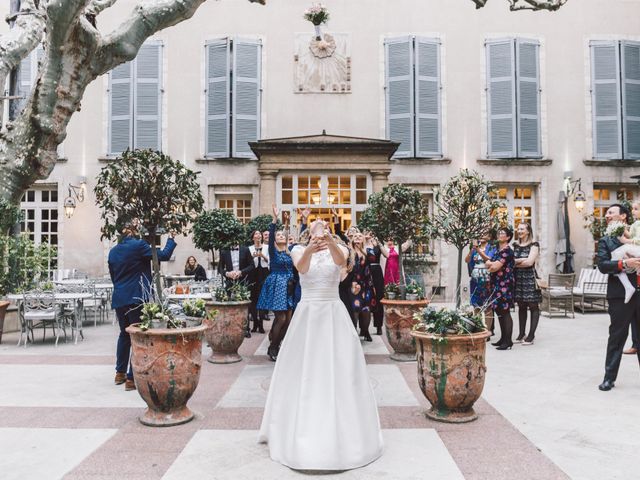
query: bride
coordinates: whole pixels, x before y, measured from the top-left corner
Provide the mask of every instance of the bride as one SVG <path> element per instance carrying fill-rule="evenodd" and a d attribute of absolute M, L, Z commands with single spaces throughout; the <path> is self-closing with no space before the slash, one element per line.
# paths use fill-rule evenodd
<path fill-rule="evenodd" d="M 272 377 L 259 436 L 259 442 L 268 443 L 272 459 L 294 469 L 307 470 L 347 470 L 367 465 L 382 455 L 383 443 L 376 403 L 368 375 L 360 341 L 338 293 L 341 267 L 346 263 L 348 252 L 344 246 L 338 245 L 322 221 L 317 220 L 309 227 L 310 241 L 306 247 L 296 245 L 290 254 L 300 275 L 302 295 L 281 348 Z"/>

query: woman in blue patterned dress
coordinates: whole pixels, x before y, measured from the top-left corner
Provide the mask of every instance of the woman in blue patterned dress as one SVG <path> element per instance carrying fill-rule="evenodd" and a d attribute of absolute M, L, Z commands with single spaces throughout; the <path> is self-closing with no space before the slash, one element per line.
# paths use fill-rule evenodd
<path fill-rule="evenodd" d="M 513 236 L 513 230 L 509 227 L 499 228 L 497 236 L 498 244 L 498 250 L 494 255 L 490 261 L 486 262 L 487 267 L 491 273 L 491 282 L 493 289 L 493 308 L 498 318 L 501 330 L 501 337 L 499 341 L 491 344 L 497 346 L 497 350 L 505 350 L 510 349 L 513 345 L 512 336 L 513 326 L 513 322 L 510 311 L 514 304 L 514 272 L 515 264 L 514 253 L 509 244 Z"/>
<path fill-rule="evenodd" d="M 495 245 L 491 242 L 492 238 L 492 234 L 487 234 L 478 241 L 474 241 L 465 259 L 468 266 L 468 271 L 470 278 L 470 303 L 477 311 L 483 313 L 485 318 L 485 323 L 488 329 L 493 332 L 494 327 L 493 323 L 494 315 L 491 305 L 492 291 L 490 277 L 491 275 L 487 267 L 485 262 L 492 259 L 497 251 Z"/>
<path fill-rule="evenodd" d="M 293 263 L 287 245 L 287 237 L 283 231 L 276 232 L 276 225 L 279 214 L 279 210 L 273 204 L 273 220 L 269 227 L 269 246 L 270 272 L 263 285 L 257 305 L 258 310 L 274 311 L 275 317 L 269 336 L 270 342 L 267 353 L 272 361 L 276 360 L 281 343 L 285 336 L 291 319 L 294 302 Z"/>

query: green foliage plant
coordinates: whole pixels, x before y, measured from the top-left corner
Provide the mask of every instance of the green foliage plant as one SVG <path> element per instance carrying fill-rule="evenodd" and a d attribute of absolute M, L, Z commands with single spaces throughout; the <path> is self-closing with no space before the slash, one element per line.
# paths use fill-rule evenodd
<path fill-rule="evenodd" d="M 392 294 L 396 299 L 400 294 L 400 288 L 399 284 L 391 282 L 392 283 L 388 283 L 385 287 L 385 297 L 389 299 L 389 294 Z"/>
<path fill-rule="evenodd" d="M 46 243 L 36 244 L 25 234 L 17 236 L 11 236 L 7 234 L 0 234 L 0 296 L 12 293 L 18 293 L 30 290 L 36 287 L 40 281 L 48 280 L 49 259 L 57 257 L 57 249 Z"/>
<path fill-rule="evenodd" d="M 417 244 L 428 240 L 427 232 L 424 227 L 428 217 L 428 205 L 420 192 L 402 184 L 392 184 L 383 188 L 381 192 L 372 194 L 369 198 L 368 205 L 357 224 L 361 231 L 370 230 L 380 241 L 393 240 L 397 247 L 399 258 L 400 277 L 403 285 L 406 281 L 403 263 L 402 244 L 410 240 Z"/>
<path fill-rule="evenodd" d="M 214 250 L 228 249 L 242 242 L 246 236 L 244 226 L 231 211 L 219 209 L 211 209 L 200 213 L 195 220 L 193 226 L 193 240 L 196 247 L 204 251 L 209 251 L 213 254 Z"/>
<path fill-rule="evenodd" d="M 199 172 L 194 172 L 182 163 L 158 151 L 137 149 L 125 151 L 121 156 L 103 168 L 97 178 L 97 184 L 94 190 L 97 205 L 102 209 L 101 217 L 103 221 L 102 238 L 113 238 L 120 233 L 123 226 L 137 218 L 147 232 L 152 246 L 157 234 L 171 230 L 178 234 L 186 233 L 188 227 L 203 208 L 204 201 L 197 178 Z M 160 269 L 156 248 L 152 248 L 152 261 L 156 292 L 162 303 L 162 291 L 160 283 Z"/>
<path fill-rule="evenodd" d="M 439 238 L 458 249 L 456 291 L 456 308 L 460 308 L 461 300 L 461 285 L 463 249 L 473 241 L 488 235 L 491 231 L 499 226 L 499 219 L 496 213 L 502 205 L 497 199 L 495 187 L 479 173 L 472 170 L 462 169 L 459 174 L 451 178 L 441 187 L 436 190 L 434 196 L 434 213 L 430 215 L 425 225 L 428 235 L 434 238 Z"/>
<path fill-rule="evenodd" d="M 437 309 L 430 306 L 422 309 L 414 314 L 414 319 L 418 322 L 414 325 L 413 330 L 431 334 L 439 336 L 438 341 L 446 341 L 446 335 L 461 335 L 477 333 L 486 330 L 481 313 L 475 311 L 473 307 L 467 306 L 455 309 L 443 308 Z"/>
<path fill-rule="evenodd" d="M 186 316 L 191 317 L 205 317 L 206 312 L 205 307 L 205 301 L 200 298 L 192 300 L 185 300 L 182 305 L 182 310 Z"/>
<path fill-rule="evenodd" d="M 425 299 L 424 298 L 424 289 L 414 280 L 412 280 L 406 287 L 405 291 L 407 295 L 412 294 L 413 294 L 417 295 L 419 300 Z"/>

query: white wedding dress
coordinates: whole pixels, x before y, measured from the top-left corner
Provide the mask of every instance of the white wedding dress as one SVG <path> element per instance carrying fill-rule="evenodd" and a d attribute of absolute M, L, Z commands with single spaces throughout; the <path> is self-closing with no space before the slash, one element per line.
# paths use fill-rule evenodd
<path fill-rule="evenodd" d="M 383 443 L 376 402 L 367 371 L 362 347 L 347 311 L 339 298 L 338 288 L 341 270 L 334 262 L 329 252 L 326 250 L 313 254 L 308 272 L 300 275 L 302 298 L 297 307 L 279 353 L 271 381 L 258 441 L 268 443 L 272 459 L 294 469 L 307 470 L 345 470 L 360 467 L 372 462 L 382 455 Z M 296 246 L 291 253 L 294 258 L 302 255 L 304 247 Z"/>

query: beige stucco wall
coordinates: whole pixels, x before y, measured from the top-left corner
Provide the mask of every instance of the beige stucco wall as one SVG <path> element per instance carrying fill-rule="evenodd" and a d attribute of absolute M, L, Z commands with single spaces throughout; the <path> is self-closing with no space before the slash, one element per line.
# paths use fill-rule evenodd
<path fill-rule="evenodd" d="M 477 11 L 469 0 L 325 0 L 332 17 L 326 30 L 351 34 L 352 94 L 293 94 L 293 53 L 295 32 L 312 32 L 311 25 L 301 18 L 307 3 L 296 0 L 269 0 L 266 8 L 240 0 L 222 0 L 205 2 L 192 19 L 156 35 L 164 41 L 164 79 L 163 150 L 201 171 L 203 193 L 213 206 L 215 191 L 225 191 L 224 186 L 245 185 L 254 195 L 254 214 L 258 213 L 259 178 L 255 161 L 196 163 L 203 155 L 204 116 L 204 41 L 227 34 L 263 38 L 263 62 L 262 139 L 317 134 L 324 129 L 330 134 L 384 138 L 383 37 L 407 34 L 438 36 L 442 41 L 443 108 L 445 157 L 452 160 L 449 165 L 402 161 L 395 163 L 389 180 L 437 186 L 462 167 L 474 167 L 499 184 L 527 183 L 537 185 L 536 230 L 543 247 L 542 271 L 547 272 L 552 268 L 558 193 L 562 186 L 563 171 L 572 170 L 591 201 L 593 182 L 628 182 L 635 169 L 585 166 L 583 160 L 591 157 L 591 141 L 588 40 L 602 38 L 640 39 L 640 0 L 571 0 L 558 12 L 508 12 L 507 1 L 493 0 L 483 9 Z M 553 163 L 545 166 L 489 166 L 476 163 L 486 151 L 485 67 L 483 42 L 488 37 L 522 36 L 541 40 L 542 131 L 543 153 Z M 68 160 L 56 167 L 49 181 L 58 183 L 61 203 L 66 195 L 66 184 L 85 174 L 92 189 L 107 146 L 107 77 L 98 79 L 87 88 L 81 111 L 72 119 L 63 151 Z M 102 275 L 106 248 L 99 240 L 99 215 L 90 193 L 71 219 L 63 221 L 63 266 L 79 267 Z M 591 238 L 582 227 L 581 215 L 571 206 L 572 238 L 577 250 L 576 266 L 584 266 L 591 258 Z M 121 0 L 98 18 L 100 30 L 107 32 L 126 16 L 136 1 Z M 193 250 L 187 239 L 180 240 L 175 260 L 164 268 L 177 273 Z M 446 284 L 453 284 L 453 252 L 446 250 L 440 266 Z M 2 2 L 0 13 L 4 18 L 8 6 Z"/>

